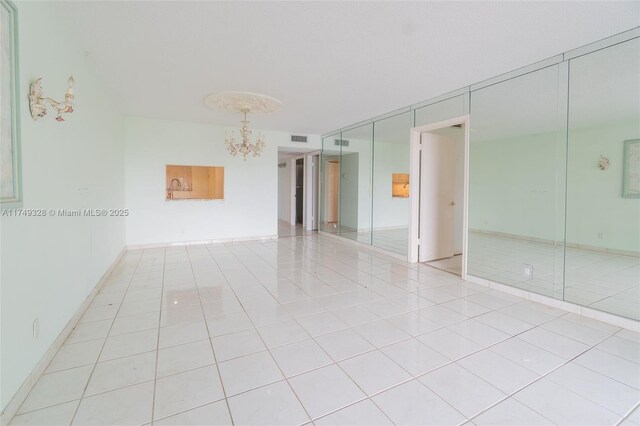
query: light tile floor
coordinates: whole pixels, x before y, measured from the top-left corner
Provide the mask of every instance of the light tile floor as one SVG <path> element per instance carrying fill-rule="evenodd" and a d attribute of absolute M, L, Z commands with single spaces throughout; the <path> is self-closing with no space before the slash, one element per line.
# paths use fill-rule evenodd
<path fill-rule="evenodd" d="M 128 251 L 13 419 L 12 424 L 150 424 L 159 425 L 224 424 L 439 424 L 514 425 L 519 424 L 640 425 L 640 335 L 463 281 L 451 274 L 423 265 L 407 263 L 328 238 L 315 235 L 277 240 Z"/>
<path fill-rule="evenodd" d="M 293 237 L 306 235 L 310 235 L 314 232 L 305 230 L 302 225 L 297 224 L 292 226 L 290 223 L 280 220 L 278 222 L 278 237 Z"/>
<path fill-rule="evenodd" d="M 356 231 L 343 228 L 338 232 L 338 225 L 333 223 L 324 223 L 321 229 L 325 232 L 333 234 L 338 234 L 342 237 L 374 246 L 403 256 L 407 256 L 408 244 L 408 227 L 401 227 L 390 229 L 378 229 L 374 228 L 373 231 Z"/>

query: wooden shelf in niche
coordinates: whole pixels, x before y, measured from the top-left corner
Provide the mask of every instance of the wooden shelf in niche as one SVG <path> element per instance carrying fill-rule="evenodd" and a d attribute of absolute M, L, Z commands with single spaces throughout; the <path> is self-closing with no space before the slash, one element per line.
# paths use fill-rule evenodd
<path fill-rule="evenodd" d="M 392 197 L 401 198 L 409 198 L 409 174 L 401 173 L 392 173 Z"/>
<path fill-rule="evenodd" d="M 224 199 L 224 167 L 204 166 L 166 165 L 166 200 L 198 199 L 207 200 L 216 199 Z"/>

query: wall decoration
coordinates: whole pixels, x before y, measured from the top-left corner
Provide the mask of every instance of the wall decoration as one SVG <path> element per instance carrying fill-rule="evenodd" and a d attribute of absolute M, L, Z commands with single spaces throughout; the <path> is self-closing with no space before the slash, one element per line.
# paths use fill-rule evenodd
<path fill-rule="evenodd" d="M 57 101 L 49 97 L 44 97 L 43 89 L 41 84 L 42 78 L 39 78 L 32 82 L 30 86 L 29 98 L 29 106 L 32 117 L 34 120 L 43 117 L 47 114 L 47 102 L 56 111 L 56 121 L 60 122 L 65 121 L 61 114 L 73 113 L 74 88 L 75 81 L 72 75 L 68 80 L 68 87 L 66 92 L 64 101 Z"/>
<path fill-rule="evenodd" d="M 623 183 L 623 191 L 622 196 L 625 198 L 640 198 L 640 139 L 624 140 L 624 150 Z"/>
<path fill-rule="evenodd" d="M 17 9 L 13 3 L 7 0 L 0 0 L 0 203 L 7 204 L 22 203 L 20 143 L 19 120 L 18 79 L 17 14 Z"/>
<path fill-rule="evenodd" d="M 602 169 L 603 171 L 608 169 L 610 165 L 610 160 L 606 157 L 602 155 L 601 155 L 598 162 L 598 165 L 601 171 Z"/>

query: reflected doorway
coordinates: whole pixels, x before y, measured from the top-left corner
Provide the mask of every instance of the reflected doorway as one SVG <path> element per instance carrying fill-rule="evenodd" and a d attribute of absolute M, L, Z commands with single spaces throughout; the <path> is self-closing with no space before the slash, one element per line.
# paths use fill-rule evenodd
<path fill-rule="evenodd" d="M 466 117 L 447 121 L 417 128 L 412 131 L 412 142 L 416 145 L 412 152 L 414 164 L 413 170 L 414 178 L 420 184 L 412 192 L 417 199 L 412 206 L 413 233 L 410 244 L 415 244 L 413 252 L 415 260 L 461 276 L 465 276 L 466 224 L 466 190 L 468 133 Z"/>

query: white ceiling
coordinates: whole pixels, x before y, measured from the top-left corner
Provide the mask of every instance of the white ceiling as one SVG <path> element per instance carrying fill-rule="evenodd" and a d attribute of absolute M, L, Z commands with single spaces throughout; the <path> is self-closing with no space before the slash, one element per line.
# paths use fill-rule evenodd
<path fill-rule="evenodd" d="M 285 108 L 271 115 L 250 117 L 254 128 L 321 134 L 465 86 L 637 26 L 640 21 L 640 2 L 260 2 L 192 2 L 188 1 L 106 2 L 60 2 L 59 11 L 67 18 L 89 60 L 121 103 L 124 113 L 149 117 L 208 123 L 238 125 L 239 116 L 206 108 L 202 100 L 206 94 L 232 90 L 264 93 L 283 101 Z"/>

